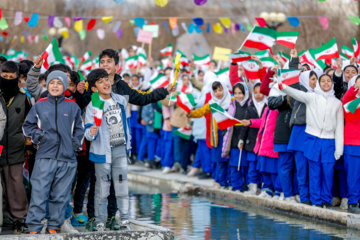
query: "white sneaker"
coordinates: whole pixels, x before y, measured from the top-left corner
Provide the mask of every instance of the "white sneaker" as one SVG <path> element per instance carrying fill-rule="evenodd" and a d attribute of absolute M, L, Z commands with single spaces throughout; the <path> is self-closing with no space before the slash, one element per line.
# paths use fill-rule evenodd
<path fill-rule="evenodd" d="M 173 166 L 171 170 L 173 172 L 180 172 L 181 168 L 181 166 L 179 162 L 176 162 Z"/>
<path fill-rule="evenodd" d="M 279 200 L 280 196 L 276 195 L 275 195 L 271 198 L 274 200 Z"/>
<path fill-rule="evenodd" d="M 263 190 L 260 194 L 259 197 L 261 198 L 265 198 L 269 199 L 273 197 L 271 196 L 267 193 L 267 192 Z"/>
<path fill-rule="evenodd" d="M 257 184 L 251 183 L 248 185 L 249 188 L 250 189 L 243 194 L 247 195 L 256 195 L 257 191 Z"/>
<path fill-rule="evenodd" d="M 332 201 L 331 205 L 332 203 L 332 206 L 336 206 L 342 203 L 341 202 L 341 201 L 339 197 L 333 197 Z"/>
<path fill-rule="evenodd" d="M 286 196 L 285 201 L 293 203 L 297 203 L 297 201 L 296 201 L 294 196 L 290 196 L 292 197 L 287 197 Z"/>
<path fill-rule="evenodd" d="M 164 169 L 162 171 L 163 174 L 167 174 L 171 172 L 171 168 L 167 167 L 164 167 Z"/>
<path fill-rule="evenodd" d="M 296 203 L 301 203 L 301 200 L 299 195 L 295 195 L 295 200 L 298 202 Z"/>
<path fill-rule="evenodd" d="M 43 234 L 47 233 L 46 232 L 47 226 L 47 220 L 45 217 L 41 222 L 43 225 L 44 223 L 44 226 L 40 233 Z"/>
<path fill-rule="evenodd" d="M 213 188 L 218 189 L 222 188 L 221 187 L 219 183 L 215 182 L 214 181 Z"/>
<path fill-rule="evenodd" d="M 280 201 L 284 201 L 285 200 L 284 193 L 282 191 L 279 198 Z"/>
<path fill-rule="evenodd" d="M 348 205 L 347 202 L 348 204 L 348 199 L 346 198 L 342 198 L 341 200 L 340 209 L 344 210 L 348 210 Z"/>
<path fill-rule="evenodd" d="M 98 223 L 95 228 L 96 231 L 101 232 L 105 231 L 105 228 L 104 223 Z"/>
<path fill-rule="evenodd" d="M 236 190 L 235 193 L 241 194 L 241 191 L 240 190 Z"/>
<path fill-rule="evenodd" d="M 230 186 L 225 190 L 232 191 L 234 189 L 232 188 L 234 187 Z"/>
<path fill-rule="evenodd" d="M 196 173 L 200 172 L 199 171 L 199 168 L 193 168 L 195 167 L 191 168 L 191 169 L 187 175 L 189 177 L 194 177 Z"/>
<path fill-rule="evenodd" d="M 71 224 L 71 218 L 67 218 L 64 222 L 65 223 L 61 226 L 60 231 L 62 233 L 79 233 L 79 231 L 74 228 Z"/>

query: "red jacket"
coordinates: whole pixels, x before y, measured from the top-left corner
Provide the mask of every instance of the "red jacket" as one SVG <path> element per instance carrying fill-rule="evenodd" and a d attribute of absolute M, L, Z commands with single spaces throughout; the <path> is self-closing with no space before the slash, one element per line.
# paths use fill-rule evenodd
<path fill-rule="evenodd" d="M 240 82 L 244 82 L 243 78 L 240 78 L 238 75 L 238 64 L 230 64 L 229 77 L 232 88 L 236 83 Z M 258 70 L 260 81 L 264 78 L 264 77 L 266 73 L 266 69 L 264 68 Z"/>
<path fill-rule="evenodd" d="M 275 73 L 269 69 L 269 71 L 263 76 L 260 88 L 260 92 L 266 96 L 268 96 L 270 92 L 270 88 L 269 87 L 271 80 L 270 78 L 274 76 Z"/>
<path fill-rule="evenodd" d="M 348 117 L 344 113 L 345 118 L 344 139 L 344 145 L 353 145 L 360 146 L 360 118 L 359 118 L 352 120 L 348 119 Z M 349 102 L 356 99 L 357 91 L 356 92 L 353 85 L 345 94 L 343 97 L 343 105 L 344 105 Z"/>

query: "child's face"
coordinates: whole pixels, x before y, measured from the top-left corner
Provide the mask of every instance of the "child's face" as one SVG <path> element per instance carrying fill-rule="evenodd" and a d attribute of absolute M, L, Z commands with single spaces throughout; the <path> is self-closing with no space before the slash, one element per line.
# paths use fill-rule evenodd
<path fill-rule="evenodd" d="M 114 59 L 109 57 L 110 56 L 105 55 L 100 59 L 99 66 L 102 69 L 106 70 L 109 75 L 111 75 L 115 74 L 116 71 L 118 67 L 119 66 L 115 64 L 115 60 Z"/>
<path fill-rule="evenodd" d="M 40 85 L 45 88 L 46 88 L 46 81 L 47 80 L 44 79 L 40 80 L 39 85 Z"/>
<path fill-rule="evenodd" d="M 254 97 L 257 102 L 261 102 L 263 100 L 264 96 L 260 91 L 260 86 L 258 86 L 254 88 Z"/>
<path fill-rule="evenodd" d="M 317 78 L 315 74 L 311 76 L 309 80 L 309 86 L 313 89 L 315 89 L 317 81 Z"/>
<path fill-rule="evenodd" d="M 26 82 L 27 76 L 22 74 L 21 74 L 19 78 L 18 83 L 19 88 L 23 88 L 26 87 Z"/>
<path fill-rule="evenodd" d="M 15 79 L 17 76 L 17 74 L 15 73 L 2 72 L 1 75 L 1 77 L 9 80 L 11 79 Z"/>
<path fill-rule="evenodd" d="M 128 51 L 129 56 L 131 57 L 137 54 L 136 53 L 133 49 L 134 48 L 129 48 Z"/>
<path fill-rule="evenodd" d="M 139 79 L 137 77 L 133 76 L 131 80 L 132 86 L 137 87 L 139 84 Z"/>
<path fill-rule="evenodd" d="M 129 84 L 130 82 L 130 78 L 131 77 L 127 76 L 123 78 L 125 82 Z"/>
<path fill-rule="evenodd" d="M 217 97 L 215 98 L 221 99 L 223 97 L 224 93 L 222 86 L 218 87 L 215 91 L 214 89 L 214 95 Z"/>
<path fill-rule="evenodd" d="M 238 68 L 238 76 L 241 77 L 246 77 L 244 70 L 242 65 L 239 65 Z"/>
<path fill-rule="evenodd" d="M 198 81 L 203 82 L 204 77 L 204 73 L 202 72 L 198 74 Z"/>
<path fill-rule="evenodd" d="M 95 87 L 92 87 L 92 91 L 94 92 L 98 91 L 100 96 L 110 96 L 111 94 L 111 83 L 108 77 L 103 77 L 105 78 L 101 78 L 95 82 Z"/>
<path fill-rule="evenodd" d="M 70 80 L 68 80 L 68 85 L 67 89 L 74 93 L 75 93 L 77 87 L 75 83 Z"/>
<path fill-rule="evenodd" d="M 328 70 L 328 75 L 333 76 L 334 70 L 330 70 L 329 72 Z"/>
<path fill-rule="evenodd" d="M 320 86 L 323 91 L 326 92 L 330 91 L 332 88 L 332 81 L 330 77 L 328 76 L 323 76 L 320 81 Z"/>
<path fill-rule="evenodd" d="M 244 98 L 245 96 L 240 89 L 241 88 L 236 87 L 234 91 L 234 96 L 236 101 L 241 102 Z"/>
<path fill-rule="evenodd" d="M 171 70 L 169 69 L 167 69 L 164 74 L 168 80 L 169 79 L 170 79 Z"/>
<path fill-rule="evenodd" d="M 183 76 L 182 80 L 183 84 L 183 85 L 188 86 L 189 86 L 190 82 L 189 77 L 187 76 Z"/>
<path fill-rule="evenodd" d="M 209 68 L 209 71 L 214 71 L 216 68 L 216 64 L 214 62 L 210 62 L 209 66 L 208 70 Z"/>
<path fill-rule="evenodd" d="M 356 69 L 353 67 L 349 67 L 344 71 L 344 75 L 346 82 L 349 82 L 353 76 L 354 77 L 356 75 L 357 75 Z"/>
<path fill-rule="evenodd" d="M 63 84 L 60 80 L 56 79 L 52 79 L 49 83 L 48 86 L 48 91 L 51 96 L 56 97 L 61 96 L 64 92 L 64 88 Z"/>

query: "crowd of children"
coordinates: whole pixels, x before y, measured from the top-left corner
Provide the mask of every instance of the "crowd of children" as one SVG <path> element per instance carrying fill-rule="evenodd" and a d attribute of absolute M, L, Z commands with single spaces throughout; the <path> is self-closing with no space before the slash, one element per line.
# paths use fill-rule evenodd
<path fill-rule="evenodd" d="M 251 195 L 330 209 L 336 204 L 354 214 L 359 212 L 360 191 L 357 186 L 360 181 L 360 136 L 359 132 L 360 114 L 348 112 L 344 106 L 360 98 L 360 77 L 356 59 L 345 61 L 337 58 L 337 69 L 319 69 L 300 60 L 295 49 L 291 50 L 291 58 L 287 63 L 278 57 L 274 57 L 279 64 L 266 68 L 256 55 L 250 57 L 259 67 L 256 79 L 248 78 L 241 63 L 230 63 L 229 73 L 221 74 L 224 63 L 211 62 L 205 65 L 197 65 L 192 61 L 183 64 L 175 85 L 171 84 L 176 77 L 171 57 L 165 66 L 154 63 L 150 55 L 146 64 L 128 66 L 123 55 L 124 51 L 131 57 L 144 50 L 133 46 L 128 49 L 105 49 L 99 53 L 99 65 L 94 65 L 90 72 L 77 72 L 70 66 L 59 63 L 52 64 L 46 71 L 42 72 L 44 59 L 40 56 L 33 61 L 25 60 L 18 63 L 1 58 L 0 92 L 0 144 L 2 148 L 0 160 L 0 170 L 4 203 L 0 208 L 0 223 L 4 226 L 12 226 L 15 234 L 37 234 L 42 233 L 55 234 L 59 231 L 71 233 L 78 232 L 71 226 L 85 226 L 88 231 L 131 229 L 129 221 L 129 204 L 127 174 L 128 164 L 142 163 L 150 169 L 160 169 L 164 175 L 177 172 L 201 179 L 214 179 L 214 187 Z M 289 86 L 280 82 L 277 71 L 279 69 L 301 69 L 299 81 Z M 223 110 L 239 123 L 223 128 L 214 116 Z M 30 184 L 24 185 L 24 169 L 29 170 Z M 83 202 L 88 189 L 87 215 L 83 213 Z M 120 224 L 116 219 L 117 210 L 120 214 Z"/>

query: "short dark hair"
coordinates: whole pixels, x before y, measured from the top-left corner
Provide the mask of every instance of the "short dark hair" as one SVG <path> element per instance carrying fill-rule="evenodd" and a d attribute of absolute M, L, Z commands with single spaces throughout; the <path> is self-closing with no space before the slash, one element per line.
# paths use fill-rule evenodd
<path fill-rule="evenodd" d="M 134 74 L 130 77 L 133 78 L 131 77 L 135 77 L 139 80 L 140 80 L 140 76 L 136 74 Z"/>
<path fill-rule="evenodd" d="M 27 76 L 28 71 L 29 73 L 30 67 L 25 63 L 21 62 L 18 64 L 19 70 L 19 75 L 22 75 Z"/>
<path fill-rule="evenodd" d="M 61 71 L 67 73 L 71 73 L 71 68 L 68 66 L 64 64 L 58 63 L 60 64 L 55 64 L 50 66 L 49 68 L 45 73 L 45 77 L 47 80 L 47 76 L 52 72 L 56 70 Z"/>
<path fill-rule="evenodd" d="M 309 78 L 310 78 L 314 75 L 315 75 L 317 79 L 317 75 L 316 72 L 311 70 L 310 75 L 309 73 Z M 330 69 L 331 69 L 331 68 L 330 67 Z M 333 69 L 332 68 L 332 70 L 333 70 Z M 330 75 L 329 74 L 329 76 L 330 76 Z"/>
<path fill-rule="evenodd" d="M 45 74 L 40 74 L 38 78 L 39 83 L 40 81 L 45 80 L 46 82 Z"/>
<path fill-rule="evenodd" d="M 119 56 L 117 51 L 113 49 L 104 49 L 104 51 L 103 49 L 99 55 L 99 62 L 104 56 L 108 56 L 109 58 L 113 58 L 115 62 L 115 64 L 116 66 L 119 62 Z"/>
<path fill-rule="evenodd" d="M 235 84 L 234 83 L 233 89 L 233 93 L 234 93 L 236 88 L 239 88 L 241 92 L 245 95 L 245 87 L 239 82 Z"/>
<path fill-rule="evenodd" d="M 359 78 L 360 80 L 360 75 L 358 75 L 355 80 L 355 84 Z"/>
<path fill-rule="evenodd" d="M 255 84 L 253 88 L 254 91 L 256 87 L 261 87 L 261 83 L 259 82 Z"/>
<path fill-rule="evenodd" d="M 71 71 L 70 74 L 70 80 L 77 86 L 80 81 L 80 77 L 78 73 L 75 71 Z"/>
<path fill-rule="evenodd" d="M 222 85 L 219 81 L 215 81 L 214 83 L 213 81 L 212 88 L 213 92 L 214 91 L 219 88 L 221 87 L 222 89 Z"/>
<path fill-rule="evenodd" d="M 0 56 L 0 64 L 1 64 L 7 61 L 7 60 L 4 56 Z"/>
<path fill-rule="evenodd" d="M 91 87 L 96 87 L 95 83 L 101 78 L 108 77 L 108 73 L 103 69 L 94 69 L 96 70 L 92 70 L 87 77 L 87 80 L 91 89 Z"/>
<path fill-rule="evenodd" d="M 20 63 L 24 63 L 28 65 L 29 69 L 33 66 L 34 66 L 34 63 L 31 61 L 26 59 L 21 61 L 20 62 Z"/>
<path fill-rule="evenodd" d="M 129 77 L 131 76 L 127 73 L 124 73 L 122 76 L 122 78 Z"/>
<path fill-rule="evenodd" d="M 17 77 L 19 76 L 19 67 L 17 63 L 13 61 L 7 61 L 1 64 L 1 72 L 8 73 L 16 73 Z"/>

